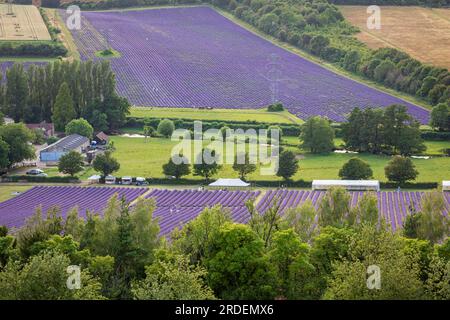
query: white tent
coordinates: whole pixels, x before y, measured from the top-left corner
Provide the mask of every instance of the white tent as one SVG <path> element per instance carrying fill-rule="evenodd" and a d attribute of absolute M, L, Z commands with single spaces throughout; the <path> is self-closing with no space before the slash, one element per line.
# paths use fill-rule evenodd
<path fill-rule="evenodd" d="M 229 187 L 236 188 L 245 187 L 249 187 L 251 183 L 247 183 L 239 179 L 223 179 L 221 178 L 210 184 L 208 185 L 211 187 Z"/>
<path fill-rule="evenodd" d="M 359 190 L 357 191 L 367 190 L 380 191 L 380 184 L 378 180 L 313 180 L 312 187 L 313 190 L 326 190 L 332 187 L 340 187 L 344 188 L 348 190 Z"/>
<path fill-rule="evenodd" d="M 99 175 L 93 175 L 88 178 L 88 183 L 91 184 L 99 183 L 101 176 Z"/>
<path fill-rule="evenodd" d="M 448 181 L 442 181 L 442 190 L 445 191 L 450 191 L 450 180 Z"/>

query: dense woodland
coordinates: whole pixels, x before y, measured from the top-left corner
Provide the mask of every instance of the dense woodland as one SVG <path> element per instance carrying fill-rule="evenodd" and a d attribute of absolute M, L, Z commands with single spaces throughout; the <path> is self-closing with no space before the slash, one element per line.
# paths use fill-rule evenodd
<path fill-rule="evenodd" d="M 118 96 L 116 92 L 115 76 L 110 67 L 109 62 L 105 61 L 95 63 L 91 61 L 83 62 L 76 61 L 72 62 L 63 62 L 58 61 L 45 65 L 31 65 L 26 69 L 20 64 L 15 64 L 7 70 L 5 81 L 0 86 L 1 112 L 13 118 L 16 122 L 21 121 L 28 123 L 38 123 L 42 121 L 54 122 L 57 131 L 63 131 L 65 126 L 70 120 L 82 117 L 89 121 L 96 130 L 114 130 L 121 127 L 125 122 L 130 105 L 126 99 Z"/>
<path fill-rule="evenodd" d="M 367 193 L 354 209 L 349 208 L 350 196 L 344 189 L 333 189 L 328 192 L 316 210 L 310 202 L 290 210 L 284 216 L 279 215 L 277 200 L 263 216 L 256 211 L 251 200 L 247 204 L 250 219 L 247 225 L 232 223 L 229 212 L 219 206 L 206 209 L 182 229 L 173 231 L 170 242 L 160 237 L 158 221 L 153 216 L 155 205 L 153 199 L 141 199 L 132 208 L 116 196 L 111 199 L 102 216 L 88 212 L 86 219 L 80 219 L 76 207 L 63 220 L 56 206 L 44 214 L 39 208 L 20 230 L 0 229 L 0 299 L 275 299 L 450 299 L 450 247 L 448 218 L 440 214 L 444 200 L 441 192 L 433 192 L 424 197 L 421 213 L 413 211 L 402 232 L 393 233 L 383 220 L 379 220 L 376 197 Z M 380 267 L 382 280 L 381 290 L 369 290 L 366 285 L 367 267 L 374 264 Z M 66 286 L 68 265 L 81 265 L 81 289 L 69 291 Z"/>

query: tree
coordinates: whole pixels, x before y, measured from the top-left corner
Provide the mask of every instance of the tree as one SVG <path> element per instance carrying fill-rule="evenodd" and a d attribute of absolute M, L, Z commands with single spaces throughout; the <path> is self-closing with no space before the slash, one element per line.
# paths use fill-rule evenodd
<path fill-rule="evenodd" d="M 14 164 L 29 159 L 34 159 L 36 155 L 33 147 L 31 143 L 33 139 L 33 135 L 31 131 L 22 123 L 16 123 L 5 125 L 0 127 L 0 137 L 8 146 L 8 154 L 7 152 L 9 162 L 8 166 L 10 167 Z"/>
<path fill-rule="evenodd" d="M 403 240 L 389 230 L 368 225 L 363 225 L 350 240 L 347 256 L 340 260 L 335 261 L 327 289 L 324 295 L 324 299 L 359 299 L 366 300 L 419 299 L 423 298 L 423 286 L 420 276 L 420 257 L 416 254 L 410 254 L 405 251 Z M 367 276 L 369 267 L 375 265 L 380 268 L 381 285 L 379 289 L 369 290 L 367 285 L 370 280 Z"/>
<path fill-rule="evenodd" d="M 6 75 L 6 81 L 7 79 L 6 88 L 6 109 L 5 107 L 6 114 L 13 118 L 15 122 L 24 121 L 27 116 L 29 112 L 27 104 L 28 92 L 28 87 L 27 78 L 22 64 L 15 63 L 11 68 L 7 70 Z"/>
<path fill-rule="evenodd" d="M 436 191 L 434 192 L 425 192 L 421 201 L 421 210 L 418 219 L 417 238 L 427 240 L 433 243 L 438 243 L 450 234 L 450 222 L 443 213 L 446 206 L 444 197 L 441 192 Z"/>
<path fill-rule="evenodd" d="M 310 280 L 315 270 L 313 266 L 309 261 L 309 249 L 308 245 L 301 243 L 297 235 L 293 229 L 279 230 L 274 234 L 272 243 L 269 249 L 269 260 L 274 265 L 277 274 L 278 286 L 281 291 L 281 295 L 290 299 L 309 299 L 313 298 L 310 284 Z"/>
<path fill-rule="evenodd" d="M 313 153 L 326 153 L 331 152 L 334 147 L 334 131 L 330 124 L 328 120 L 319 116 L 309 118 L 303 125 L 302 124 L 300 138 L 302 141 L 302 148 L 308 149 Z"/>
<path fill-rule="evenodd" d="M 318 213 L 319 219 L 318 219 L 320 227 L 330 226 L 341 227 L 347 224 L 352 226 L 356 217 L 351 216 L 350 203 L 351 198 L 349 194 L 345 189 L 337 187 L 333 187 L 327 191 L 319 206 Z"/>
<path fill-rule="evenodd" d="M 69 122 L 65 127 L 65 132 L 67 135 L 74 134 L 78 134 L 87 138 L 92 139 L 94 130 L 93 128 L 88 121 L 82 118 L 78 118 L 80 119 L 74 119 Z"/>
<path fill-rule="evenodd" d="M 171 157 L 167 163 L 163 165 L 163 173 L 167 176 L 174 176 L 177 180 L 181 177 L 187 175 L 191 173 L 190 165 L 188 159 L 184 157 L 181 155 L 182 162 L 180 164 L 176 164 L 174 163 L 172 158 Z"/>
<path fill-rule="evenodd" d="M 430 126 L 437 129 L 442 131 L 446 131 L 450 130 L 450 106 L 444 103 L 441 103 L 433 107 L 431 114 L 430 121 Z"/>
<path fill-rule="evenodd" d="M 146 276 L 143 280 L 135 281 L 132 285 L 132 290 L 134 298 L 140 300 L 201 300 L 214 299 L 214 295 L 212 291 L 204 282 L 206 275 L 206 270 L 199 265 L 195 266 L 189 264 L 189 259 L 186 255 L 175 254 L 163 249 L 156 252 L 156 261 L 151 265 L 146 268 Z"/>
<path fill-rule="evenodd" d="M 74 175 L 83 170 L 84 160 L 83 162 L 83 157 L 79 152 L 72 150 L 62 156 L 61 157 L 58 164 L 58 168 L 59 172 L 61 172 L 65 174 L 69 174 L 70 176 L 74 177 Z"/>
<path fill-rule="evenodd" d="M 414 165 L 410 158 L 403 157 L 399 156 L 394 156 L 388 163 L 385 169 L 385 174 L 389 181 L 393 181 L 402 184 L 409 180 L 415 180 L 419 172 L 416 170 Z"/>
<path fill-rule="evenodd" d="M 60 87 L 54 104 L 52 110 L 53 115 L 52 116 L 52 120 L 57 131 L 64 131 L 65 127 L 70 121 L 76 117 L 76 113 L 74 108 L 70 90 L 69 86 L 65 81 Z"/>
<path fill-rule="evenodd" d="M 145 140 L 146 142 L 148 137 L 152 137 L 155 133 L 155 129 L 151 126 L 147 125 L 144 125 L 143 129 L 143 133 L 145 137 Z"/>
<path fill-rule="evenodd" d="M 295 153 L 289 150 L 285 150 L 283 151 L 282 151 L 279 157 L 279 161 L 278 170 L 276 175 L 283 178 L 283 179 L 288 180 L 298 171 L 299 166 L 298 161 L 296 158 Z"/>
<path fill-rule="evenodd" d="M 33 257 L 22 267 L 18 261 L 10 261 L 2 272 L 0 272 L 0 299 L 29 300 L 64 300 L 79 299 L 83 300 L 104 299 L 100 292 L 102 285 L 83 268 L 81 268 L 81 289 L 73 290 L 68 289 L 66 284 L 68 277 L 67 268 L 71 263 L 70 259 L 65 254 L 61 253 L 56 250 L 45 251 Z"/>
<path fill-rule="evenodd" d="M 200 176 L 204 177 L 209 182 L 209 178 L 217 173 L 221 167 L 218 163 L 218 157 L 215 150 L 206 149 L 202 149 L 201 153 L 197 155 L 197 158 L 195 163 L 193 166 L 195 176 Z"/>
<path fill-rule="evenodd" d="M 256 165 L 250 162 L 248 153 L 240 153 L 242 154 L 237 154 L 234 161 L 233 168 L 234 171 L 238 172 L 240 178 L 244 180 L 245 180 L 247 175 L 253 173 L 256 169 Z"/>
<path fill-rule="evenodd" d="M 207 277 L 207 282 L 219 298 L 224 299 L 273 299 L 275 295 L 274 276 L 273 268 L 264 252 L 264 245 L 261 239 L 246 225 L 227 223 L 221 227 L 217 236 L 212 240 L 211 247 L 211 251 L 205 262 L 206 267 L 208 272 Z"/>
<path fill-rule="evenodd" d="M 170 137 L 175 129 L 175 125 L 174 125 L 173 121 L 172 121 L 168 119 L 164 119 L 160 121 L 157 128 L 157 132 L 163 136 L 167 138 Z"/>
<path fill-rule="evenodd" d="M 288 209 L 284 214 L 280 223 L 280 228 L 283 229 L 293 228 L 293 229 L 300 239 L 301 241 L 306 243 L 310 242 L 317 233 L 316 223 L 315 219 L 317 211 L 310 200 L 306 200 L 301 206 L 293 208 Z"/>
<path fill-rule="evenodd" d="M 362 180 L 371 178 L 373 176 L 373 172 L 368 163 L 359 158 L 355 157 L 346 162 L 342 167 L 339 172 L 339 176 L 343 179 L 356 180 Z"/>
<path fill-rule="evenodd" d="M 10 162 L 9 161 L 8 155 L 9 153 L 9 145 L 0 137 L 0 170 L 8 167 Z"/>
<path fill-rule="evenodd" d="M 200 262 L 210 254 L 211 246 L 212 242 L 217 236 L 221 227 L 228 222 L 232 222 L 231 218 L 231 214 L 229 210 L 218 205 L 211 208 L 205 208 L 199 215 L 184 226 L 181 230 L 175 229 L 172 233 L 171 237 L 173 245 L 173 248 L 186 255 L 189 255 L 193 264 Z"/>
<path fill-rule="evenodd" d="M 110 151 L 105 151 L 104 153 L 96 156 L 93 162 L 93 166 L 94 170 L 100 172 L 105 176 L 109 175 L 116 171 L 120 169 L 120 165 L 118 161 L 114 158 L 112 156 Z"/>

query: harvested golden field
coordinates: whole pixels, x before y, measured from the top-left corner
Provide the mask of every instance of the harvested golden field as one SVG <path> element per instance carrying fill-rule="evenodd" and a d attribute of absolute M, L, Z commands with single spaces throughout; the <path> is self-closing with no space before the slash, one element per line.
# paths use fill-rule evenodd
<path fill-rule="evenodd" d="M 368 6 L 338 6 L 347 20 L 362 31 L 356 36 L 371 48 L 392 47 L 399 49 L 409 54 L 413 57 L 423 62 L 450 69 L 450 9 L 436 9 L 417 7 L 409 7 L 385 6 L 381 7 L 381 30 L 369 30 L 367 27 L 367 19 L 369 15 L 366 11 Z"/>
<path fill-rule="evenodd" d="M 51 40 L 50 35 L 37 7 L 30 5 L 14 5 L 0 4 L 0 40 Z"/>

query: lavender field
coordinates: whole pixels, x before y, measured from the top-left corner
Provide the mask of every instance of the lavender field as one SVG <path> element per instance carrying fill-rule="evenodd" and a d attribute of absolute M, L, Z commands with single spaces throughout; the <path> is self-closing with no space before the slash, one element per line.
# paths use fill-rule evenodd
<path fill-rule="evenodd" d="M 233 221 L 241 223 L 247 223 L 250 217 L 245 204 L 247 200 L 256 199 L 258 212 L 263 213 L 277 201 L 280 205 L 280 210 L 282 214 L 289 208 L 297 207 L 309 200 L 317 208 L 326 193 L 322 191 L 290 190 L 269 190 L 260 198 L 261 191 L 224 191 L 218 190 L 208 191 L 186 190 L 172 190 L 156 189 L 147 194 L 145 198 L 153 198 L 156 202 L 156 208 L 153 215 L 159 222 L 161 236 L 169 235 L 175 228 L 180 228 L 200 214 L 204 208 L 220 205 L 230 211 Z M 105 206 L 108 199 L 116 193 L 120 196 L 125 196 L 127 201 L 130 202 L 147 192 L 148 188 L 80 187 L 35 187 L 14 198 L 0 204 L 0 224 L 9 227 L 20 227 L 25 223 L 25 219 L 34 213 L 36 207 L 41 205 L 44 212 L 52 206 L 57 204 L 61 207 L 63 218 L 73 206 L 78 206 L 80 216 L 85 217 L 86 209 L 100 214 Z M 405 216 L 414 210 L 419 211 L 423 192 L 377 192 L 379 213 L 391 226 L 394 231 L 402 228 Z M 362 196 L 364 192 L 350 192 L 351 198 L 351 206 L 357 205 L 358 201 Z M 447 216 L 450 212 L 450 193 L 446 192 L 445 197 L 447 206 L 443 214 Z"/>
<path fill-rule="evenodd" d="M 400 104 L 407 105 L 411 114 L 424 123 L 428 123 L 429 111 L 334 73 L 277 46 L 234 23 L 208 7 L 192 7 L 133 11 L 88 12 L 82 13 L 82 29 L 71 31 L 83 59 L 98 59 L 95 53 L 110 46 L 121 53 L 121 57 L 111 59 L 113 69 L 116 73 L 119 93 L 138 106 L 241 108 L 262 108 L 276 100 L 281 101 L 291 112 L 304 119 L 314 115 L 322 115 L 336 121 L 343 121 L 346 115 L 355 107 L 367 108 Z"/>
<path fill-rule="evenodd" d="M 74 187 L 44 186 L 37 186 L 9 200 L 0 203 L 0 225 L 4 225 L 9 228 L 22 226 L 27 218 L 33 214 L 38 206 L 41 206 L 44 213 L 51 207 L 56 205 L 60 207 L 62 216 L 65 217 L 69 210 L 77 206 L 81 217 L 86 217 L 86 210 L 98 213 L 104 209 L 109 199 L 117 192 L 119 198 L 125 197 L 127 202 L 131 202 L 148 190 L 145 188 L 120 188 L 98 187 Z"/>

